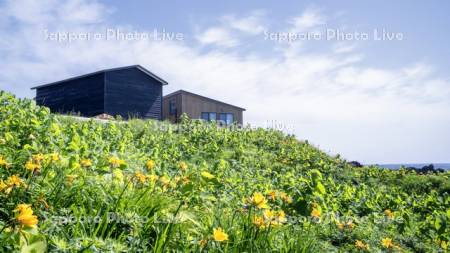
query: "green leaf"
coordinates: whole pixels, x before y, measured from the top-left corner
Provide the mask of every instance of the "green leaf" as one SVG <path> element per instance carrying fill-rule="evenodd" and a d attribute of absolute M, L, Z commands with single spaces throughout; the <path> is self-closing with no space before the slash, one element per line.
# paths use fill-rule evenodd
<path fill-rule="evenodd" d="M 317 190 L 320 194 L 324 195 L 326 192 L 326 190 L 323 184 L 319 182 L 318 182 L 315 188 L 316 188 L 316 192 Z"/>
<path fill-rule="evenodd" d="M 40 240 L 38 241 L 34 241 L 36 242 L 26 245 L 24 245 L 21 249 L 21 253 L 37 253 L 46 252 L 47 250 L 47 246 L 45 241 L 44 240 Z"/>

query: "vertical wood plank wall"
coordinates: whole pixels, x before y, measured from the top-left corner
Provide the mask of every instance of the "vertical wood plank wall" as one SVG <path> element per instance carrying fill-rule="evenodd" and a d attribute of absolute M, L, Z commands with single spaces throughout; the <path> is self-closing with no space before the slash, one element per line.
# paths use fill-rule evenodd
<path fill-rule="evenodd" d="M 43 87 L 36 89 L 36 104 L 49 107 L 52 112 L 65 114 L 74 113 L 78 113 L 82 116 L 91 117 L 103 113 L 104 107 L 104 73 L 97 74 L 78 79 L 70 80 L 59 84 Z"/>
<path fill-rule="evenodd" d="M 119 115 L 125 118 L 133 117 L 142 118 L 148 118 L 162 120 L 162 87 L 161 83 L 137 69 L 126 69 L 122 70 L 107 72 L 105 78 L 105 113 L 115 116 Z"/>

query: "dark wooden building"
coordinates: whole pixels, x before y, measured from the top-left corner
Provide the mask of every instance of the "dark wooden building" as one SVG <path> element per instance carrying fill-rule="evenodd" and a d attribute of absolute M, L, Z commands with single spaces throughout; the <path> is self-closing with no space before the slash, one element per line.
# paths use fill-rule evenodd
<path fill-rule="evenodd" d="M 182 90 L 180 90 L 167 95 L 163 99 L 163 118 L 174 122 L 178 122 L 182 114 L 186 114 L 190 119 L 201 119 L 211 121 L 219 121 L 228 124 L 234 123 L 243 124 L 243 112 L 246 109 L 229 104 L 206 97 Z"/>
<path fill-rule="evenodd" d="M 140 118 L 148 118 L 162 120 L 162 87 L 168 83 L 146 69 L 139 65 L 130 66 L 103 70 L 92 73 L 63 80 L 31 88 L 36 90 L 36 104 L 49 107 L 52 112 L 61 113 L 78 113 L 82 116 L 91 117 L 103 114 L 107 114 L 113 116 L 119 115 L 125 118 L 135 117 Z"/>

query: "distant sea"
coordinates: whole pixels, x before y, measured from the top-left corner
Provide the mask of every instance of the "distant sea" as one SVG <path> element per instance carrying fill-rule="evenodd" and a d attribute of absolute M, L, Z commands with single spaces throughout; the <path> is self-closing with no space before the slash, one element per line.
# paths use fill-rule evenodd
<path fill-rule="evenodd" d="M 430 164 L 433 164 L 435 169 L 442 168 L 440 169 L 450 170 L 450 163 L 420 163 L 414 164 L 407 163 L 403 164 L 378 164 L 379 167 L 391 169 L 398 169 L 402 166 L 406 167 L 410 167 L 421 168 Z"/>

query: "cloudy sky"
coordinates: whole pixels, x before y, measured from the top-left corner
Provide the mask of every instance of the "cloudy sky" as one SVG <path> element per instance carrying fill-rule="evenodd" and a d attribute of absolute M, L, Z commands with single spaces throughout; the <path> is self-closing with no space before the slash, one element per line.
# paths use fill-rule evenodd
<path fill-rule="evenodd" d="M 264 1 L 171 1 L 33 0 L 1 0 L 0 8 L 0 89 L 10 91 L 20 97 L 34 97 L 30 87 L 106 68 L 127 65 L 140 64 L 168 81 L 164 94 L 183 89 L 245 107 L 244 121 L 255 126 L 274 126 L 308 141 L 332 154 L 339 154 L 350 160 L 357 160 L 365 163 L 450 162 L 450 49 L 448 45 L 450 21 L 448 14 L 450 1 L 361 1 Z"/>

